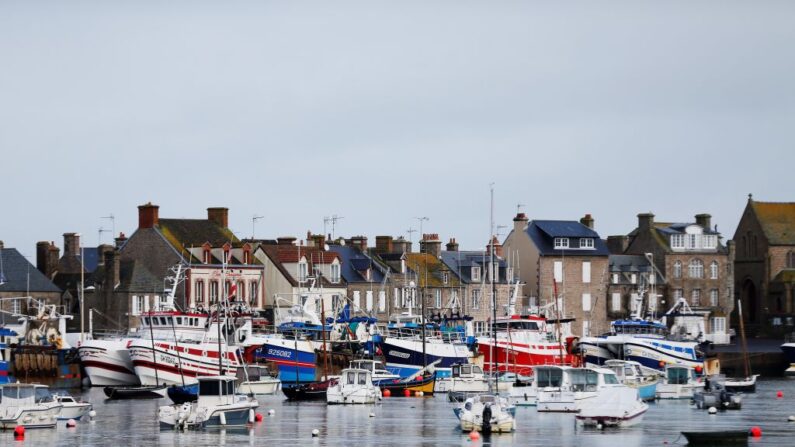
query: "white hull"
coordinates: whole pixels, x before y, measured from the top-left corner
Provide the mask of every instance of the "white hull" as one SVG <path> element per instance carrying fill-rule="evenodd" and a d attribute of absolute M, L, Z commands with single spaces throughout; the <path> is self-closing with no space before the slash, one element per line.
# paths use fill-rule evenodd
<path fill-rule="evenodd" d="M 657 385 L 656 398 L 659 399 L 692 399 L 694 395 L 695 390 L 703 388 L 703 384 L 676 384 L 672 385 L 661 383 Z"/>
<path fill-rule="evenodd" d="M 133 339 L 121 339 L 117 340 L 86 340 L 78 350 L 81 362 L 93 386 L 139 385 L 140 383 L 134 371 L 127 346 Z"/>
<path fill-rule="evenodd" d="M 375 404 L 381 397 L 381 393 L 379 387 L 363 387 L 354 391 L 341 391 L 338 386 L 333 386 L 328 389 L 327 394 L 327 404 Z"/>
<path fill-rule="evenodd" d="M 89 403 L 71 403 L 67 404 L 65 402 L 58 418 L 60 420 L 66 420 L 73 419 L 78 420 L 89 413 L 93 406 Z"/>
<path fill-rule="evenodd" d="M 538 392 L 537 388 L 533 386 L 519 386 L 521 387 L 514 386 L 509 391 L 508 399 L 511 404 L 518 406 L 537 406 Z"/>
<path fill-rule="evenodd" d="M 463 406 L 459 409 L 457 414 L 460 420 L 460 427 L 462 431 L 467 432 L 475 431 L 482 432 L 487 425 L 489 430 L 496 433 L 510 432 L 515 429 L 515 420 L 510 411 L 507 401 L 503 398 L 496 398 L 493 396 L 482 395 L 467 399 Z M 491 416 L 489 420 L 484 420 L 484 411 L 487 405 L 490 410 Z"/>
<path fill-rule="evenodd" d="M 38 428 L 50 428 L 55 427 L 61 410 L 61 405 L 46 407 L 41 405 L 37 405 L 33 408 L 22 408 L 12 407 L 6 408 L 4 413 L 0 413 L 0 429 L 10 429 L 12 430 L 18 426 L 23 426 L 27 429 Z"/>
<path fill-rule="evenodd" d="M 579 414 L 575 416 L 577 423 L 587 426 L 618 427 L 628 427 L 640 423 L 645 413 L 648 409 L 648 404 L 642 402 L 636 389 L 622 385 L 615 385 L 602 388 L 594 398 L 582 403 Z"/>
<path fill-rule="evenodd" d="M 179 354 L 176 346 L 173 342 L 161 341 L 155 341 L 156 359 L 153 354 L 151 341 L 133 341 L 129 349 L 135 372 L 142 385 L 184 385 L 191 385 L 197 383 L 196 377 L 219 375 L 218 348 L 217 343 L 203 343 L 199 344 L 179 343 Z M 239 364 L 234 347 L 222 347 L 225 358 L 223 363 L 224 369 L 224 374 L 235 375 Z"/>
<path fill-rule="evenodd" d="M 246 381 L 241 383 L 238 388 L 238 393 L 260 395 L 273 395 L 281 389 L 281 381 L 277 379 L 263 379 L 256 381 Z"/>

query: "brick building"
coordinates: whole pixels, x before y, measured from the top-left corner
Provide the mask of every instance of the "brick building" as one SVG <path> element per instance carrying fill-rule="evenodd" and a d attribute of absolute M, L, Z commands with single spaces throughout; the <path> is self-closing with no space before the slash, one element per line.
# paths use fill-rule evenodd
<path fill-rule="evenodd" d="M 784 203 L 764 202 L 756 201 L 750 196 L 734 236 L 737 251 L 734 264 L 737 296 L 743 303 L 744 318 L 748 325 L 749 330 L 757 332 L 769 332 L 776 335 L 793 330 L 795 311 L 795 202 Z"/>
<path fill-rule="evenodd" d="M 606 306 L 603 301 L 607 291 L 608 263 L 609 252 L 605 243 L 593 229 L 594 219 L 588 214 L 579 221 L 543 220 L 529 221 L 525 213 L 519 213 L 514 219 L 514 227 L 505 240 L 503 250 L 517 266 L 517 276 L 525 285 L 526 305 L 532 309 L 539 309 L 543 314 L 576 320 L 568 328 L 574 335 L 587 335 L 606 331 L 609 325 L 606 316 Z"/>

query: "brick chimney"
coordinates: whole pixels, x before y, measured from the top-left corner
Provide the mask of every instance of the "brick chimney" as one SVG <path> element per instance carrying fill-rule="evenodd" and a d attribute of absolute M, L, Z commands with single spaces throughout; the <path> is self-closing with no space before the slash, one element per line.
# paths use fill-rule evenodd
<path fill-rule="evenodd" d="M 63 233 L 64 243 L 64 256 L 69 257 L 79 256 L 80 240 L 80 235 L 77 233 Z"/>
<path fill-rule="evenodd" d="M 355 236 L 351 237 L 348 241 L 349 245 L 350 245 L 362 251 L 366 251 L 368 242 L 367 237 L 359 235 L 360 236 Z"/>
<path fill-rule="evenodd" d="M 314 247 L 315 247 L 321 250 L 324 250 L 325 244 L 326 239 L 324 235 L 320 234 L 315 234 L 311 236 L 311 237 Z"/>
<path fill-rule="evenodd" d="M 282 237 L 278 237 L 277 240 L 277 244 L 280 245 L 284 246 L 285 245 L 290 246 L 295 244 L 296 238 L 294 237 L 288 236 L 284 236 Z"/>
<path fill-rule="evenodd" d="M 497 236 L 493 236 L 492 241 L 488 244 L 486 246 L 486 250 L 487 254 L 490 253 L 491 246 L 493 243 L 495 256 L 500 257 L 504 256 L 503 255 L 503 248 L 498 239 Z"/>
<path fill-rule="evenodd" d="M 513 231 L 519 232 L 524 230 L 527 225 L 527 214 L 523 213 L 517 213 L 513 220 Z"/>
<path fill-rule="evenodd" d="M 580 223 L 587 227 L 591 229 L 594 229 L 594 220 L 591 214 L 585 214 L 585 216 L 584 217 L 580 219 Z"/>
<path fill-rule="evenodd" d="M 123 232 L 120 232 L 118 237 L 114 239 L 116 248 L 119 249 L 123 246 L 126 242 L 128 238 L 126 236 Z"/>
<path fill-rule="evenodd" d="M 608 249 L 611 254 L 621 254 L 625 253 L 628 247 L 629 240 L 628 236 L 622 235 L 615 235 L 607 237 L 607 245 Z"/>
<path fill-rule="evenodd" d="M 420 243 L 420 252 L 430 254 L 437 258 L 441 256 L 441 242 L 438 235 L 439 234 L 432 233 L 428 234 L 423 234 Z"/>
<path fill-rule="evenodd" d="M 37 255 L 36 257 L 37 269 L 50 279 L 52 276 L 56 271 L 60 256 L 60 249 L 56 247 L 53 242 L 41 241 L 36 243 L 37 251 L 36 249 Z"/>
<path fill-rule="evenodd" d="M 700 226 L 704 228 L 704 230 L 711 230 L 711 215 L 706 213 L 701 213 L 703 214 L 699 214 L 695 215 L 696 223 Z"/>
<path fill-rule="evenodd" d="M 650 213 L 641 213 L 637 215 L 638 219 L 638 226 L 639 230 L 643 231 L 647 231 L 651 230 L 651 229 L 654 224 L 654 214 Z"/>
<path fill-rule="evenodd" d="M 376 239 L 375 253 L 393 253 L 393 237 L 386 235 L 382 235 L 380 236 L 376 236 L 375 241 Z"/>
<path fill-rule="evenodd" d="M 222 207 L 211 207 L 207 209 L 207 219 L 211 221 L 224 228 L 228 228 L 228 208 Z"/>
<path fill-rule="evenodd" d="M 152 228 L 158 224 L 159 218 L 159 205 L 154 205 L 150 202 L 146 203 L 148 204 L 138 206 L 139 214 L 139 221 L 138 228 L 141 229 Z M 65 251 L 66 253 L 66 246 Z"/>
<path fill-rule="evenodd" d="M 393 241 L 393 253 L 411 253 L 412 247 L 412 242 L 407 241 L 402 235 Z"/>
<path fill-rule="evenodd" d="M 112 291 L 120 281 L 120 257 L 115 249 L 111 246 L 101 246 L 110 248 L 102 251 L 102 254 L 105 266 L 105 286 L 107 291 Z"/>
<path fill-rule="evenodd" d="M 450 238 L 449 242 L 446 245 L 447 252 L 448 251 L 458 251 L 459 249 L 459 245 L 456 241 L 455 238 Z"/>

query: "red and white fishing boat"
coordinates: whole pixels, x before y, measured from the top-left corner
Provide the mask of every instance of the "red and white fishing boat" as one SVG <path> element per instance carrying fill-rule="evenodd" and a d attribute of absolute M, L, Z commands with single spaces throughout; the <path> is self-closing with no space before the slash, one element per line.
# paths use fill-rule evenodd
<path fill-rule="evenodd" d="M 537 365 L 578 365 L 579 357 L 571 353 L 575 337 L 566 337 L 557 335 L 554 328 L 549 328 L 545 317 L 536 315 L 513 315 L 509 317 L 497 318 L 496 323 L 496 340 L 490 335 L 477 338 L 479 351 L 484 356 L 484 371 L 491 372 L 495 369 L 500 372 L 507 371 L 519 374 L 528 375 L 532 373 L 532 368 Z"/>
<path fill-rule="evenodd" d="M 142 385 L 191 385 L 198 382 L 197 377 L 219 375 L 236 375 L 238 369 L 242 364 L 236 348 L 227 346 L 223 341 L 219 355 L 219 347 L 217 343 L 195 343 L 154 340 L 155 361 L 153 357 L 152 342 L 141 339 L 132 343 L 129 350 L 135 372 Z M 220 363 L 224 371 L 219 370 L 219 357 L 223 359 Z"/>

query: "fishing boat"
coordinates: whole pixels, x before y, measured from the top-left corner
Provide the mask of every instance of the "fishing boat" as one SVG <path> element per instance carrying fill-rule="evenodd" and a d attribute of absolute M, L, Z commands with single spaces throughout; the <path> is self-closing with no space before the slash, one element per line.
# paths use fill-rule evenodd
<path fill-rule="evenodd" d="M 34 384 L 13 383 L 3 384 L 0 390 L 0 429 L 15 429 L 18 425 L 27 429 L 36 428 L 48 428 L 55 427 L 62 408 L 61 404 L 41 403 L 36 403 L 36 388 Z"/>
<path fill-rule="evenodd" d="M 719 410 L 724 410 L 741 409 L 742 403 L 742 394 L 729 392 L 725 387 L 725 378 L 721 375 L 712 375 L 704 379 L 704 388 L 694 391 L 693 401 L 698 409 L 708 409 L 713 407 Z"/>
<path fill-rule="evenodd" d="M 668 364 L 665 368 L 662 380 L 657 386 L 656 395 L 657 399 L 692 399 L 695 390 L 703 388 L 704 384 L 699 378 L 693 368 L 687 366 Z"/>
<path fill-rule="evenodd" d="M 12 339 L 16 339 L 19 335 L 14 331 L 0 325 L 0 385 L 11 382 L 12 378 L 10 368 L 10 362 L 9 362 L 11 351 L 8 346 L 8 344 Z"/>
<path fill-rule="evenodd" d="M 257 395 L 273 395 L 281 388 L 281 381 L 277 378 L 271 376 L 269 368 L 258 365 L 247 365 L 240 369 L 245 373 L 243 378 L 238 377 L 239 383 L 237 393 Z"/>
<path fill-rule="evenodd" d="M 578 368 L 563 366 L 536 366 L 535 371 L 535 379 L 537 390 L 537 411 L 542 412 L 578 412 L 583 402 L 596 396 L 603 387 L 620 384 L 613 370 L 595 367 Z"/>
<path fill-rule="evenodd" d="M 785 338 L 784 343 L 780 347 L 786 359 L 790 366 L 785 370 L 784 375 L 790 377 L 795 377 L 795 333 L 789 333 Z"/>
<path fill-rule="evenodd" d="M 718 430 L 716 431 L 701 431 L 697 432 L 689 431 L 685 431 L 681 432 L 690 446 L 712 447 L 725 446 L 743 446 L 748 445 L 749 430 Z"/>
<path fill-rule="evenodd" d="M 329 387 L 333 386 L 338 380 L 337 376 L 320 381 L 301 383 L 296 385 L 292 384 L 283 384 L 282 391 L 288 400 L 296 401 L 313 400 L 325 400 Z"/>
<path fill-rule="evenodd" d="M 629 387 L 636 389 L 641 400 L 650 401 L 655 399 L 660 376 L 655 369 L 653 374 L 645 372 L 644 369 L 638 362 L 612 359 L 605 362 L 604 366 L 614 371 L 620 383 Z"/>
<path fill-rule="evenodd" d="M 159 407 L 157 415 L 161 429 L 177 429 L 181 430 L 192 429 L 210 429 L 243 428 L 254 420 L 254 410 L 258 405 L 257 401 L 236 393 L 236 376 L 203 376 L 198 378 L 199 393 L 197 401 Z"/>
<path fill-rule="evenodd" d="M 378 385 L 383 393 L 388 390 L 392 395 L 399 396 L 410 395 L 433 396 L 435 390 L 436 376 L 436 371 L 431 373 L 425 372 L 426 373 L 419 372 L 412 376 L 402 379 L 386 380 L 382 380 Z"/>
<path fill-rule="evenodd" d="M 614 384 L 603 387 L 595 397 L 582 404 L 579 412 L 575 416 L 576 422 L 584 426 L 592 426 L 601 428 L 608 427 L 616 427 L 620 428 L 632 426 L 641 422 L 644 415 L 648 409 L 648 405 L 639 396 L 638 389 L 623 385 Z"/>
<path fill-rule="evenodd" d="M 92 404 L 87 402 L 77 400 L 69 394 L 63 391 L 60 391 L 52 394 L 53 399 L 63 406 L 62 407 L 58 420 L 68 420 L 70 419 L 79 420 L 90 412 L 93 408 Z"/>
<path fill-rule="evenodd" d="M 488 433 L 504 433 L 513 431 L 515 428 L 515 419 L 513 413 L 515 407 L 511 406 L 505 398 L 490 394 L 482 394 L 467 398 L 463 405 L 455 408 L 454 411 L 459 420 L 460 429 L 465 432 L 469 432 L 474 431 Z"/>
<path fill-rule="evenodd" d="M 481 367 L 477 365 L 467 363 L 465 364 L 456 364 L 452 366 L 452 375 L 449 379 L 448 398 L 451 402 L 463 402 L 469 397 L 475 394 L 480 394 L 488 392 L 489 388 L 489 382 L 488 378 L 484 373 Z"/>
<path fill-rule="evenodd" d="M 373 384 L 371 371 L 363 369 L 351 368 L 343 369 L 339 379 L 336 383 L 330 386 L 327 391 L 327 403 L 332 404 L 374 404 L 383 397 L 380 388 Z"/>

